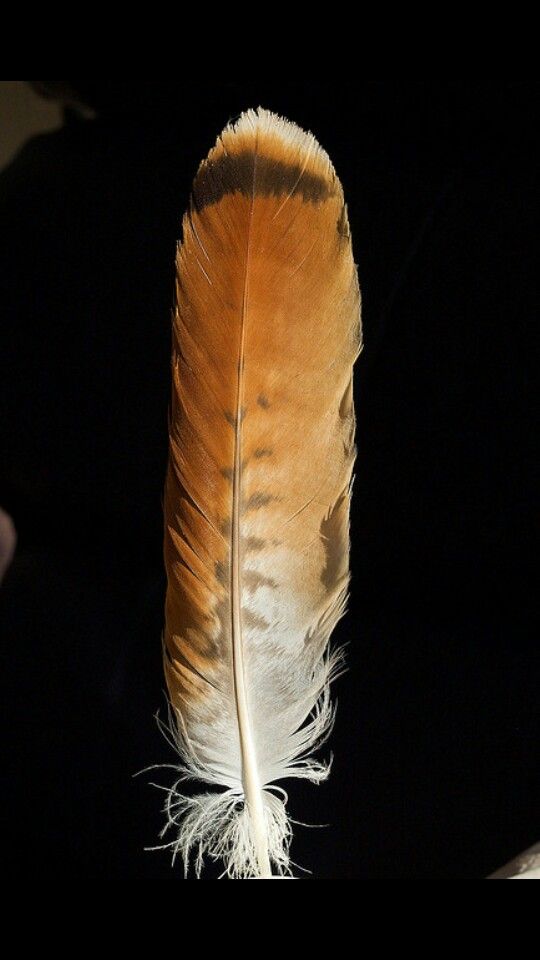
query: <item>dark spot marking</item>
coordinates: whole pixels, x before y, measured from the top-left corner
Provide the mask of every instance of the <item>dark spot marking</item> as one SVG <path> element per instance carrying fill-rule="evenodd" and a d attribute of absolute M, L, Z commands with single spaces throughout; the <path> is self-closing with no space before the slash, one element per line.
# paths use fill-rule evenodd
<path fill-rule="evenodd" d="M 230 518 L 225 518 L 224 520 L 220 521 L 219 528 L 224 537 L 229 537 L 231 534 L 232 526 Z"/>
<path fill-rule="evenodd" d="M 347 209 L 345 203 L 342 207 L 341 212 L 339 218 L 337 222 L 337 231 L 339 236 L 343 239 L 348 240 L 350 237 L 350 232 L 348 220 Z"/>
<path fill-rule="evenodd" d="M 249 536 L 243 540 L 243 545 L 246 551 L 254 551 L 254 552 L 262 550 L 266 545 L 266 540 L 255 536 Z"/>
<path fill-rule="evenodd" d="M 237 419 L 235 415 L 230 411 L 226 411 L 224 415 L 226 420 L 234 430 L 237 426 Z M 239 412 L 238 418 L 240 423 L 244 421 L 246 414 L 246 408 L 242 407 Z"/>
<path fill-rule="evenodd" d="M 215 561 L 215 573 L 216 579 L 222 586 L 227 586 L 229 582 L 229 566 L 227 563 L 220 561 Z"/>
<path fill-rule="evenodd" d="M 247 510 L 257 510 L 278 499 L 276 496 L 262 492 L 257 492 L 252 494 L 244 504 L 244 508 Z"/>
<path fill-rule="evenodd" d="M 346 419 L 351 415 L 353 400 L 353 396 L 352 377 L 348 383 L 345 389 L 339 405 L 339 415 L 342 420 Z"/>
<path fill-rule="evenodd" d="M 229 155 L 224 153 L 214 159 L 203 160 L 195 179 L 193 189 L 193 204 L 198 213 L 207 206 L 218 203 L 224 196 L 238 192 L 248 197 L 252 195 L 282 197 L 301 195 L 304 202 L 317 204 L 334 195 L 336 189 L 334 183 L 294 163 L 288 163 L 260 154 L 255 158 L 254 150 L 246 150 L 239 153 Z"/>
<path fill-rule="evenodd" d="M 257 405 L 264 409 L 268 409 L 270 405 L 270 403 L 267 397 L 263 394 L 259 394 L 257 398 Z"/>
<path fill-rule="evenodd" d="M 226 479 L 230 481 L 232 481 L 233 477 L 233 469 L 229 467 L 225 467 L 220 470 L 221 475 Z"/>
<path fill-rule="evenodd" d="M 259 459 L 272 456 L 273 452 L 272 448 L 257 448 L 254 452 L 254 458 Z"/>
<path fill-rule="evenodd" d="M 325 552 L 325 565 L 321 573 L 321 582 L 329 592 L 334 592 L 338 584 L 347 578 L 348 572 L 349 538 L 348 515 L 348 488 L 343 491 L 325 519 L 320 523 L 320 533 Z"/>
<path fill-rule="evenodd" d="M 243 624 L 249 628 L 261 630 L 265 630 L 270 627 L 270 623 L 263 617 L 243 606 L 241 611 L 242 615 Z"/>
<path fill-rule="evenodd" d="M 274 538 L 274 539 L 271 540 L 271 545 L 274 546 L 280 546 L 282 545 L 282 541 Z"/>
<path fill-rule="evenodd" d="M 275 580 L 260 573 L 255 570 L 249 569 L 244 569 L 242 572 L 242 581 L 248 591 L 253 593 L 258 589 L 264 587 L 268 587 L 272 589 L 276 589 L 278 585 Z"/>

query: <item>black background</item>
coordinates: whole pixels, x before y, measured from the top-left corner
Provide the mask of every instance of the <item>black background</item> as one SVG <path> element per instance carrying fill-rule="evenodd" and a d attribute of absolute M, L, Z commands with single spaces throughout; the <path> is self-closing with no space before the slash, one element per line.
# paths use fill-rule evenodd
<path fill-rule="evenodd" d="M 260 103 L 311 129 L 331 155 L 345 187 L 363 296 L 365 349 L 356 371 L 358 454 L 352 523 L 352 593 L 349 614 L 335 633 L 348 644 L 349 673 L 337 683 L 339 711 L 331 746 L 335 756 L 331 780 L 321 788 L 290 784 L 292 817 L 327 829 L 296 828 L 293 858 L 320 879 L 479 879 L 538 838 L 538 670 L 533 583 L 537 513 L 533 506 L 534 448 L 533 348 L 537 322 L 537 88 L 530 82 L 367 82 L 354 86 L 225 83 L 204 87 L 168 82 L 70 82 L 98 117 L 84 122 L 69 108 L 64 129 L 32 140 L 0 178 L 1 326 L 0 503 L 12 513 L 19 533 L 19 549 L 0 596 L 8 756 L 3 792 L 9 801 L 7 839 L 14 841 L 9 876 L 51 874 L 88 878 L 181 879 L 166 854 L 142 852 L 158 838 L 162 796 L 131 774 L 147 764 L 174 760 L 151 717 L 164 703 L 160 656 L 163 596 L 161 499 L 166 455 L 169 334 L 175 244 L 193 173 L 224 124 L 243 109 Z M 169 783 L 167 770 L 153 776 Z"/>

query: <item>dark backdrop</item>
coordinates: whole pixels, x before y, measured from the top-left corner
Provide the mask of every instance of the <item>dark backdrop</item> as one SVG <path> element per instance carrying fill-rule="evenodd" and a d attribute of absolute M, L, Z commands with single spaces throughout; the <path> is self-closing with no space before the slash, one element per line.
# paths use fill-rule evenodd
<path fill-rule="evenodd" d="M 64 129 L 32 140 L 0 178 L 1 320 L 0 503 L 12 513 L 19 533 L 18 553 L 0 595 L 8 756 L 3 791 L 10 804 L 3 843 L 13 841 L 13 862 L 4 872 L 96 878 L 175 879 L 166 854 L 142 852 L 157 839 L 162 797 L 132 773 L 149 763 L 173 759 L 152 718 L 163 701 L 160 650 L 164 585 L 161 556 L 161 498 L 166 452 L 169 333 L 174 251 L 193 173 L 225 122 L 246 107 L 262 104 L 313 130 L 335 162 L 347 196 L 364 303 L 365 350 L 357 367 L 358 458 L 352 520 L 352 593 L 349 614 L 336 633 L 348 646 L 349 673 L 336 684 L 340 710 L 331 744 L 335 757 L 331 779 L 325 787 L 291 784 L 291 813 L 302 821 L 331 824 L 321 831 L 297 828 L 292 857 L 320 879 L 479 879 L 538 838 L 537 658 L 532 577 L 537 512 L 533 508 L 533 336 L 537 323 L 537 98 L 532 83 L 366 82 L 362 85 L 228 83 L 202 87 L 161 82 L 72 81 Z M 79 98 L 97 111 L 96 120 L 82 120 L 72 103 Z"/>

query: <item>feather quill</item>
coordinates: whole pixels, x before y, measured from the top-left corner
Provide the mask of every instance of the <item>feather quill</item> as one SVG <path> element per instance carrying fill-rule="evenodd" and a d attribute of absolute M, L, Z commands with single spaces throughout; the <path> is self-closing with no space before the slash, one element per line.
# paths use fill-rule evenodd
<path fill-rule="evenodd" d="M 173 323 L 172 390 L 169 461 L 165 495 L 165 556 L 167 580 L 164 662 L 171 707 L 171 730 L 181 759 L 177 781 L 167 794 L 167 827 L 176 828 L 171 845 L 187 864 L 192 857 L 199 876 L 205 857 L 223 862 L 228 878 L 268 878 L 290 874 L 289 847 L 292 834 L 281 780 L 298 776 L 317 782 L 327 777 L 328 767 L 312 754 L 330 730 L 333 714 L 328 689 L 338 658 L 327 650 L 331 631 L 344 612 L 348 587 L 349 509 L 355 426 L 352 393 L 352 367 L 361 345 L 358 285 L 341 185 L 328 157 L 311 134 L 262 109 L 244 114 L 223 132 L 197 173 L 177 257 L 177 296 Z M 182 792 L 185 779 L 201 780 L 209 789 L 194 796 Z"/>

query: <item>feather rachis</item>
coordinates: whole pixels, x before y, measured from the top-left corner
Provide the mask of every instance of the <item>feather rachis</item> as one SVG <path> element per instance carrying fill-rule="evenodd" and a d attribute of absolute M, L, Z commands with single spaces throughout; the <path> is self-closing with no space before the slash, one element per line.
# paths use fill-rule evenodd
<path fill-rule="evenodd" d="M 192 206 L 184 221 L 184 238 L 178 253 L 177 306 L 174 319 L 170 461 L 165 498 L 167 591 L 164 667 L 176 720 L 176 739 L 187 773 L 226 791 L 182 800 L 177 786 L 168 809 L 168 823 L 179 827 L 179 838 L 171 843 L 186 857 L 194 846 L 213 857 L 224 858 L 229 877 L 270 876 L 270 860 L 279 874 L 287 870 L 290 832 L 282 798 L 272 784 L 288 775 L 322 779 L 326 768 L 309 756 L 333 718 L 327 689 L 334 663 L 326 654 L 329 635 L 344 609 L 348 578 L 348 517 L 354 426 L 351 385 L 352 365 L 359 349 L 359 296 L 341 187 L 329 160 L 312 136 L 264 111 L 244 115 L 236 126 L 226 129 L 195 178 Z"/>

